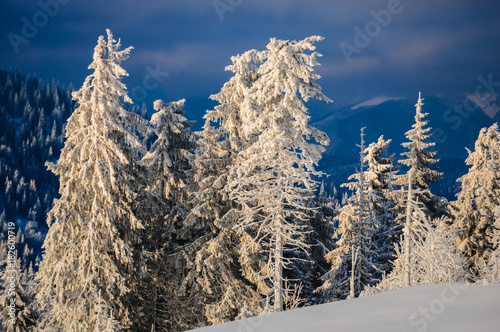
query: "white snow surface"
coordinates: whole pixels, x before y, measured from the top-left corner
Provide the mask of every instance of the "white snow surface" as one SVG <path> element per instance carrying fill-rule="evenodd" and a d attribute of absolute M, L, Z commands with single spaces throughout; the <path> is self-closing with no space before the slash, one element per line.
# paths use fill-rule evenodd
<path fill-rule="evenodd" d="M 401 98 L 395 98 L 380 96 L 378 96 L 358 104 L 351 107 L 351 110 L 356 110 L 361 107 L 375 106 L 383 103 L 389 100 L 397 100 Z"/>
<path fill-rule="evenodd" d="M 500 283 L 489 285 L 443 284 L 419 286 L 412 287 L 370 296 L 303 308 L 221 324 L 196 330 L 196 332 L 310 332 L 330 331 L 383 332 L 393 331 L 402 332 L 425 331 L 454 332 L 465 331 L 469 332 L 494 331 L 500 331 Z"/>

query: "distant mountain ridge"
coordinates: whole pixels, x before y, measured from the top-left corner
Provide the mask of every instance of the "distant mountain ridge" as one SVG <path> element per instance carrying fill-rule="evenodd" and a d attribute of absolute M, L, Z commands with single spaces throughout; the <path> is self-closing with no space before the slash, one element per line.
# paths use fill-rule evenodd
<path fill-rule="evenodd" d="M 337 186 L 347 181 L 346 174 L 354 171 L 358 167 L 359 143 L 359 128 L 365 127 L 366 139 L 367 144 L 377 140 L 379 136 L 383 135 L 385 139 L 393 139 L 389 149 L 389 154 L 395 154 L 395 159 L 400 160 L 400 153 L 404 151 L 401 143 L 406 141 L 405 132 L 409 130 L 414 122 L 416 98 L 393 99 L 385 100 L 381 96 L 377 103 L 374 97 L 365 103 L 359 103 L 331 110 L 314 119 L 312 125 L 325 132 L 329 135 L 331 142 L 320 165 L 321 170 L 332 176 L 333 183 Z M 500 113 L 495 114 L 494 119 L 489 116 L 477 105 L 465 97 L 457 102 L 436 96 L 423 96 L 424 100 L 423 110 L 427 113 L 428 126 L 433 127 L 431 139 L 437 144 L 434 148 L 440 161 L 438 165 L 440 171 L 444 173 L 444 178 L 434 185 L 433 189 L 436 194 L 452 199 L 458 189 L 456 179 L 467 172 L 467 168 L 464 162 L 468 154 L 466 148 L 473 150 L 475 141 L 481 128 L 490 126 L 495 122 L 500 121 Z"/>

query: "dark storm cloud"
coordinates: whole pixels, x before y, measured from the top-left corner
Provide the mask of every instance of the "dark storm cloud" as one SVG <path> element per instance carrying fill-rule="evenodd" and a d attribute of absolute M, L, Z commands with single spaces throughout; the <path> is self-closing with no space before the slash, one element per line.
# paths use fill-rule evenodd
<path fill-rule="evenodd" d="M 122 65 L 131 73 L 126 80 L 129 90 L 139 91 L 154 70 L 169 74 L 161 76 L 155 89 L 147 90 L 146 102 L 159 97 L 168 100 L 190 97 L 208 98 L 211 93 L 216 93 L 231 74 L 223 71 L 232 56 L 252 48 L 263 49 L 271 36 L 284 39 L 300 39 L 315 34 L 324 36 L 325 40 L 317 45 L 317 51 L 325 56 L 319 60 L 323 65 L 316 70 L 324 77 L 320 82 L 326 94 L 336 100 L 347 100 L 378 95 L 401 96 L 413 95 L 419 88 L 429 94 L 438 93 L 462 94 L 476 87 L 476 76 L 491 74 L 500 81 L 500 67 L 498 63 L 500 33 L 499 6 L 494 0 L 479 1 L 381 0 L 327 1 L 275 0 L 212 0 L 154 1 L 114 0 L 110 1 L 42 0 L 41 4 L 58 3 L 57 13 L 47 19 L 47 23 L 39 27 L 36 34 L 17 46 L 19 52 L 15 53 L 7 34 L 11 32 L 24 38 L 22 29 L 25 21 L 43 23 L 40 17 L 33 17 L 43 8 L 35 1 L 1 0 L 2 18 L 0 23 L 1 41 L 0 66 L 4 68 L 17 67 L 23 71 L 36 73 L 44 79 L 56 78 L 65 83 L 74 82 L 78 88 L 88 73 L 87 69 L 98 36 L 104 34 L 107 27 L 122 40 L 123 46 L 135 46 L 130 59 Z M 347 56 L 341 45 L 353 46 L 357 51 Z M 357 36 L 360 30 L 365 36 Z"/>

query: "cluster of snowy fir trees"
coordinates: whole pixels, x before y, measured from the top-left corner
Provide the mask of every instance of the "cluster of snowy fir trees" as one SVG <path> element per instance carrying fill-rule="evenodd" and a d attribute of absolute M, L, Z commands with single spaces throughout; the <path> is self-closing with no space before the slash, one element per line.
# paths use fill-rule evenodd
<path fill-rule="evenodd" d="M 126 106 L 131 101 L 121 80 L 127 73 L 120 64 L 129 57 L 132 47 L 123 50 L 108 29 L 107 38 L 100 36 L 90 67 L 93 72 L 72 96 L 77 106 L 65 125 L 65 140 L 59 158 L 46 163 L 49 170 L 59 178 L 59 195 L 47 215 L 48 232 L 43 245 L 43 260 L 34 268 L 24 271 L 16 293 L 17 325 L 3 321 L 3 329 L 53 331 L 180 331 L 308 305 L 356 297 L 418 284 L 500 279 L 500 132 L 496 124 L 481 131 L 474 150 L 468 157 L 469 172 L 460 179 L 462 190 L 454 203 L 432 194 L 431 185 L 442 177 L 434 166 L 437 162 L 420 95 L 416 107 L 415 123 L 406 135 L 404 159 L 398 160 L 388 152 L 391 140 L 383 137 L 367 145 L 361 128 L 359 169 L 344 186 L 349 193 L 340 204 L 335 189 L 327 190 L 316 167 L 330 140 L 326 134 L 311 126 L 306 102 L 312 99 L 330 102 L 316 82 L 321 77 L 313 71 L 319 56 L 313 44 L 323 37 L 313 36 L 300 41 L 271 39 L 265 51 L 252 50 L 231 58 L 232 64 L 225 69 L 234 74 L 213 98 L 219 105 L 205 113 L 203 131 L 193 133 L 183 110 L 185 100 L 153 103 L 155 112 L 149 121 Z M 1 279 L 2 303 L 7 301 L 5 276 Z M 2 268 L 8 256 L 2 254 Z"/>

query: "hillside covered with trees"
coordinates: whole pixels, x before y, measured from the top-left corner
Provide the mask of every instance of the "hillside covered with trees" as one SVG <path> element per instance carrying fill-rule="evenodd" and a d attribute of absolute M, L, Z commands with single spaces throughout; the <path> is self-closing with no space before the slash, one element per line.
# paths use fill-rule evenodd
<path fill-rule="evenodd" d="M 146 109 L 133 106 L 122 78 L 128 75 L 121 63 L 134 54 L 131 47 L 123 49 L 109 30 L 97 42 L 90 68 L 92 72 L 77 90 L 14 73 L 0 71 L 0 206 L 2 224 L 0 301 L 15 312 L 14 318 L 1 321 L 6 331 L 182 331 L 317 304 L 359 297 L 415 285 L 500 280 L 500 133 L 497 123 L 480 130 L 474 149 L 464 161 L 469 171 L 457 180 L 461 186 L 456 200 L 451 201 L 432 192 L 432 185 L 442 179 L 423 95 L 416 98 L 413 124 L 407 128 L 402 155 L 391 153 L 392 138 L 380 133 L 377 141 L 365 142 L 365 128 L 352 128 L 360 131 L 359 156 L 356 171 L 342 181 L 341 195 L 317 166 L 331 141 L 327 134 L 312 125 L 307 101 L 332 102 L 318 83 L 320 77 L 314 70 L 321 56 L 314 48 L 323 38 L 315 35 L 298 41 L 271 39 L 265 50 L 251 50 L 233 57 L 227 69 L 233 76 L 211 97 L 219 105 L 205 113 L 202 131 L 191 131 L 193 123 L 184 110 L 185 101 L 155 101 L 150 119 L 146 119 Z M 18 271 L 14 283 L 10 278 L 10 270 Z"/>

